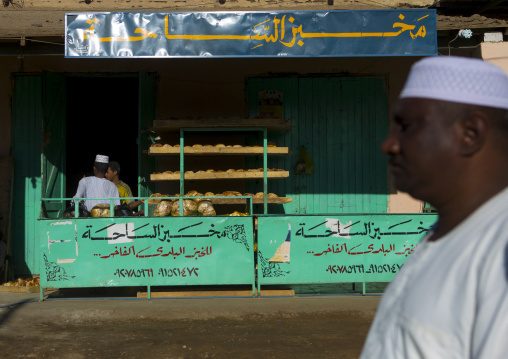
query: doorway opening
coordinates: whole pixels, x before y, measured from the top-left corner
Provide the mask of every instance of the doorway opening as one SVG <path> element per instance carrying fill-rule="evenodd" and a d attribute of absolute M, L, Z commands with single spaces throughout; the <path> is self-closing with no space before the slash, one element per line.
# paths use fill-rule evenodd
<path fill-rule="evenodd" d="M 97 154 L 107 155 L 111 161 L 117 161 L 121 168 L 120 178 L 131 187 L 134 196 L 137 196 L 138 166 L 138 109 L 138 101 L 139 83 L 137 77 L 68 77 L 67 82 L 66 161 L 66 197 L 70 198 L 75 195 L 79 180 L 84 176 L 93 176 L 93 163 Z"/>

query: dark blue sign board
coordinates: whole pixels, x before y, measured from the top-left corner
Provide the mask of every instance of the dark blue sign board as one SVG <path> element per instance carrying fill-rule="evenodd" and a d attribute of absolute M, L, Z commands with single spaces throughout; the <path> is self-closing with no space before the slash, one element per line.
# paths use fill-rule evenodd
<path fill-rule="evenodd" d="M 84 57 L 124 58 L 157 57 L 343 57 L 370 56 L 437 56 L 437 23 L 435 10 L 362 10 L 355 11 L 233 12 L 183 12 L 153 13 L 143 12 L 66 14 L 66 39 L 65 56 L 69 58 Z"/>

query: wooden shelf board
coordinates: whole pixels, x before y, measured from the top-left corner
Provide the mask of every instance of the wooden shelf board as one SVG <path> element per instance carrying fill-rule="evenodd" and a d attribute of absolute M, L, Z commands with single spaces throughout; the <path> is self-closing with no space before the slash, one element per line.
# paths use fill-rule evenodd
<path fill-rule="evenodd" d="M 244 198 L 236 198 L 232 196 L 225 196 L 224 198 L 220 198 L 214 199 L 211 200 L 213 204 L 245 204 L 247 200 Z M 268 198 L 267 203 L 272 204 L 280 204 L 289 203 L 293 201 L 294 200 L 290 197 L 279 197 L 275 198 Z M 254 197 L 253 199 L 253 203 L 256 204 L 260 204 L 264 203 L 263 198 Z"/>
<path fill-rule="evenodd" d="M 289 120 L 279 119 L 169 119 L 167 120 L 154 120 L 153 125 L 153 130 L 158 131 L 171 132 L 180 130 L 180 128 L 214 128 L 237 127 L 241 128 L 244 127 L 266 127 L 269 132 L 286 132 L 292 128 Z"/>
<path fill-rule="evenodd" d="M 203 180 L 226 179 L 263 179 L 263 171 L 250 172 L 244 171 L 246 172 L 236 172 L 216 173 L 218 172 L 210 173 L 199 173 L 185 174 L 184 177 L 185 180 Z M 151 181 L 159 181 L 180 180 L 180 174 L 153 174 L 153 172 L 150 176 Z M 266 176 L 270 179 L 277 178 L 282 178 L 289 177 L 289 171 L 268 171 Z"/>
<path fill-rule="evenodd" d="M 244 156 L 249 155 L 263 155 L 263 147 L 184 147 L 184 154 L 187 156 L 227 155 L 240 155 Z M 180 147 L 150 147 L 147 154 L 154 156 L 171 156 L 180 155 Z M 290 153 L 288 147 L 267 147 L 267 154 L 272 155 L 286 155 Z"/>

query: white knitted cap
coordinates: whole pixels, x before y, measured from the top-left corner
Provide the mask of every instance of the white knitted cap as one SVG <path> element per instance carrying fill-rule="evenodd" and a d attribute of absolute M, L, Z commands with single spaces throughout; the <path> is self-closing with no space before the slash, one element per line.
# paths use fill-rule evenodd
<path fill-rule="evenodd" d="M 399 98 L 417 97 L 491 107 L 504 109 L 508 109 L 508 78 L 506 73 L 500 68 L 492 64 L 479 59 L 460 57 L 439 56 L 425 58 L 415 63 L 412 67 L 408 78 Z"/>
<path fill-rule="evenodd" d="M 96 154 L 95 162 L 104 163 L 109 163 L 109 157 L 107 156 L 98 154 L 97 156 Z"/>

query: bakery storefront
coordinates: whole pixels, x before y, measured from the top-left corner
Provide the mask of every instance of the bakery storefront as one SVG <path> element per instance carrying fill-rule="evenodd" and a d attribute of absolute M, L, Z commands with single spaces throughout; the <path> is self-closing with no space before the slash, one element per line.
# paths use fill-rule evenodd
<path fill-rule="evenodd" d="M 247 285 L 255 296 L 271 285 L 353 282 L 389 282 L 436 218 L 433 214 L 397 213 L 397 194 L 390 188 L 386 160 L 378 148 L 388 129 L 389 112 L 412 62 L 420 57 L 436 55 L 436 14 L 428 10 L 378 10 L 370 11 L 225 12 L 193 13 L 94 13 L 66 14 L 66 58 L 25 62 L 34 72 L 15 72 L 12 110 L 13 156 L 20 163 L 14 192 L 25 206 L 14 207 L 14 255 L 18 273 L 40 274 L 41 290 L 49 288 L 117 286 L 146 286 L 149 298 L 153 289 L 164 286 Z M 89 175 L 98 152 L 121 164 L 121 179 L 130 184 L 136 198 L 143 198 L 142 216 L 116 216 L 112 200 L 93 215 L 66 212 L 81 177 Z M 37 157 L 41 160 L 42 173 L 38 175 Z M 27 134 L 26 127 L 43 129 Z"/>

